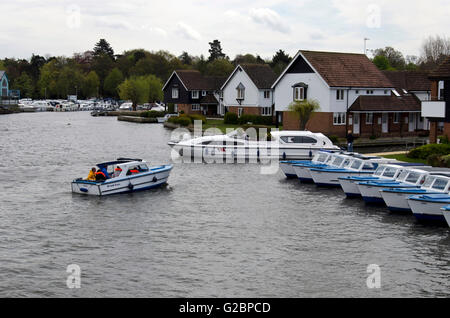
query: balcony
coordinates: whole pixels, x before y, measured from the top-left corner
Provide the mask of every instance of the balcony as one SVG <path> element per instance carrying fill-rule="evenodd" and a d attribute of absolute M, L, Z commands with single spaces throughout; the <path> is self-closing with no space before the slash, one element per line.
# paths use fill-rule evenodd
<path fill-rule="evenodd" d="M 422 104 L 422 117 L 429 118 L 445 118 L 446 116 L 446 102 L 444 101 L 423 101 Z"/>

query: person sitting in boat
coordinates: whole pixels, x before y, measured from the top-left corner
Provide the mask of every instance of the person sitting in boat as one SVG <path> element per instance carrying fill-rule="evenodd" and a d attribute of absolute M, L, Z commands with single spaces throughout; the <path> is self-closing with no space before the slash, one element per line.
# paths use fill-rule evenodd
<path fill-rule="evenodd" d="M 99 170 L 104 174 L 106 179 L 110 179 L 110 176 L 109 175 L 106 167 L 103 167 Z"/>
<path fill-rule="evenodd" d="M 114 177 L 117 177 L 122 173 L 122 169 L 119 167 L 117 167 L 115 168 Z"/>
<path fill-rule="evenodd" d="M 96 181 L 96 169 L 94 166 L 90 171 L 86 180 L 89 181 Z"/>
<path fill-rule="evenodd" d="M 101 170 L 100 170 L 96 172 L 96 181 L 103 181 L 107 180 L 107 177 L 105 173 Z"/>
<path fill-rule="evenodd" d="M 140 173 L 138 169 L 136 168 L 138 167 L 134 167 L 134 168 L 129 169 L 127 173 L 127 176 L 131 175 L 138 174 Z"/>

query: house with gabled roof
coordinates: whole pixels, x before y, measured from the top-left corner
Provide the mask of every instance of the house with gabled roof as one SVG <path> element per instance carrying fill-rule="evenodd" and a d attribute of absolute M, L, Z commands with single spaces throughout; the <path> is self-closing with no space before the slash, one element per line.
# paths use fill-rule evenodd
<path fill-rule="evenodd" d="M 363 54 L 308 51 L 301 50 L 274 83 L 272 87 L 274 91 L 274 103 L 278 121 L 283 123 L 284 129 L 299 129 L 299 121 L 294 114 L 288 112 L 288 105 L 294 101 L 300 101 L 308 99 L 316 99 L 320 105 L 320 110 L 312 116 L 307 125 L 307 129 L 316 132 L 344 137 L 350 129 L 354 135 L 367 137 L 372 136 L 390 136 L 414 134 L 419 133 L 421 127 L 413 120 L 414 124 L 409 124 L 409 118 L 420 118 L 420 100 L 415 96 L 397 97 L 392 95 L 396 88 L 386 75 L 382 72 Z M 407 119 L 402 120 L 406 115 Z"/>
<path fill-rule="evenodd" d="M 175 106 L 175 111 L 187 114 L 201 114 L 207 116 L 219 116 L 224 114 L 224 110 L 220 98 L 220 88 L 225 80 L 225 77 L 219 77 L 205 76 L 196 70 L 176 70 L 171 75 L 163 87 L 164 101 L 167 104 L 172 102 Z"/>
<path fill-rule="evenodd" d="M 264 116 L 273 116 L 273 96 L 271 86 L 276 78 L 275 74 L 268 64 L 242 64 L 237 66 L 225 82 L 221 87 L 223 99 L 223 104 L 227 112 L 236 113 L 239 117 L 244 114 Z"/>

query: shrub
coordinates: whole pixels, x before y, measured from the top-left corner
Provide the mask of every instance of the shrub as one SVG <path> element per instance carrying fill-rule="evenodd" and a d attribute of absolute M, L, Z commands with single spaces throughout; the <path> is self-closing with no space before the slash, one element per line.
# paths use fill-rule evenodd
<path fill-rule="evenodd" d="M 227 112 L 224 117 L 224 124 L 238 124 L 238 118 L 237 114 L 231 112 Z"/>
<path fill-rule="evenodd" d="M 272 125 L 273 123 L 273 118 L 269 116 L 248 115 L 247 115 L 245 114 L 238 119 L 238 124 L 244 125 L 250 123 L 254 125 Z"/>
<path fill-rule="evenodd" d="M 445 136 L 439 136 L 438 139 L 439 139 L 441 144 L 450 144 L 450 141 L 447 135 L 443 135 Z"/>
<path fill-rule="evenodd" d="M 441 157 L 440 161 L 441 161 L 443 167 L 445 167 L 450 168 L 450 155 L 445 156 Z"/>
<path fill-rule="evenodd" d="M 152 118 L 163 117 L 165 116 L 165 112 L 151 111 L 141 112 L 140 116 L 146 118 Z"/>
<path fill-rule="evenodd" d="M 409 152 L 407 156 L 410 158 L 417 159 L 423 159 L 425 160 L 432 155 L 445 156 L 450 154 L 450 144 L 428 144 L 430 145 L 425 145 L 414 149 Z"/>
<path fill-rule="evenodd" d="M 440 156 L 436 154 L 432 154 L 427 158 L 427 162 L 430 166 L 437 167 L 441 167 L 442 165 L 441 158 Z"/>
<path fill-rule="evenodd" d="M 195 120 L 201 120 L 202 122 L 202 124 L 206 124 L 207 120 L 205 116 L 200 115 L 196 114 L 191 114 L 187 115 L 182 115 L 188 117 L 191 119 L 191 120 L 193 124 Z"/>

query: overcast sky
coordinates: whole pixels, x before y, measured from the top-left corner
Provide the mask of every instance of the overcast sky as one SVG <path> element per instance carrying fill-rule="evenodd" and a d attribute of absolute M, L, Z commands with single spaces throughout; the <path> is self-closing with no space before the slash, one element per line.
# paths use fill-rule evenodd
<path fill-rule="evenodd" d="M 0 57 L 29 58 L 32 53 L 42 55 L 63 55 L 70 56 L 75 52 L 81 52 L 91 49 L 100 37 L 108 40 L 117 54 L 132 48 L 143 48 L 149 50 L 167 50 L 176 55 L 186 51 L 193 55 L 208 54 L 209 42 L 218 38 L 222 43 L 223 51 L 232 58 L 237 54 L 247 53 L 258 54 L 265 58 L 271 57 L 276 50 L 283 49 L 292 56 L 300 49 L 352 52 L 362 53 L 364 49 L 364 37 L 371 38 L 367 43 L 369 49 L 391 46 L 402 51 L 405 55 L 419 55 L 422 41 L 430 35 L 449 35 L 444 32 L 450 29 L 450 1 L 446 0 L 298 0 L 185 0 L 181 1 L 169 0 L 160 1 L 144 0 L 70 0 L 16 0 L 10 1 L 0 0 Z"/>

